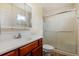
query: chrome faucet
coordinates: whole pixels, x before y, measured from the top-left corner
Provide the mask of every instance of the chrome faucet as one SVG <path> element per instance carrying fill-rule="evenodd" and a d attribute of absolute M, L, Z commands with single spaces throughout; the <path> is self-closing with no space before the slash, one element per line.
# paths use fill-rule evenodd
<path fill-rule="evenodd" d="M 17 39 L 21 38 L 22 37 L 20 33 L 19 33 L 14 37 Z"/>

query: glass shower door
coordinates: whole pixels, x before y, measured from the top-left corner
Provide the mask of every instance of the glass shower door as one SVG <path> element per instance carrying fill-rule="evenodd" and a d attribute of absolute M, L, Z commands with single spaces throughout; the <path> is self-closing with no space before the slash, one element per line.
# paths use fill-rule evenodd
<path fill-rule="evenodd" d="M 44 26 L 45 24 L 44 28 L 45 26 L 44 30 L 45 30 L 44 36 L 45 40 L 44 41 L 48 44 L 49 44 L 62 51 L 73 53 L 77 53 L 77 36 L 76 38 L 77 34 L 77 31 L 76 24 L 77 26 L 76 22 L 77 18 L 76 17 L 76 11 L 74 10 L 72 11 L 70 11 L 58 14 L 53 16 L 49 16 L 44 19 L 46 20 Z"/>

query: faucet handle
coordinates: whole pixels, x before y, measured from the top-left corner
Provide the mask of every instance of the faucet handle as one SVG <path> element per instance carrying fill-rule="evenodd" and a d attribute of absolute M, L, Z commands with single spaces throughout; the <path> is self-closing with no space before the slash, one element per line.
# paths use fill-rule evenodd
<path fill-rule="evenodd" d="M 14 37 L 17 39 L 21 38 L 22 37 L 20 33 L 16 33 L 18 34 Z"/>
<path fill-rule="evenodd" d="M 18 32 L 18 37 L 21 38 L 22 37 L 20 32 L 19 34 Z"/>

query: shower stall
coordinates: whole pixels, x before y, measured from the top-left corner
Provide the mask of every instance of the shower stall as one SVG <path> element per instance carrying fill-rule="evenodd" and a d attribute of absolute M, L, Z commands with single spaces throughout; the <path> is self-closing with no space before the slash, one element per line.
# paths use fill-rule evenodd
<path fill-rule="evenodd" d="M 79 53 L 78 52 L 78 34 L 77 36 L 78 32 L 78 28 L 77 30 L 78 25 L 77 22 L 78 24 L 77 13 L 76 9 L 71 9 L 73 10 L 69 10 L 57 13 L 53 15 L 46 16 L 44 19 L 44 42 L 45 44 L 49 44 L 56 48 L 56 49 L 70 53 L 75 54 Z"/>

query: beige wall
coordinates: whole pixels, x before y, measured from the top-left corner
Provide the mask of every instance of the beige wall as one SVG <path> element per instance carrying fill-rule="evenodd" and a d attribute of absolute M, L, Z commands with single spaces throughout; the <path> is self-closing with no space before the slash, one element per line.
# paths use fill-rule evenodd
<path fill-rule="evenodd" d="M 7 27 L 11 27 L 15 26 L 14 23 L 15 25 L 15 21 L 16 20 L 12 19 L 13 14 L 12 16 L 12 8 L 11 4 L 0 4 L 0 17 L 1 23 L 1 27 L 6 28 Z"/>
<path fill-rule="evenodd" d="M 42 7 L 40 5 L 36 4 L 31 4 L 32 10 L 32 23 L 31 21 L 32 25 L 32 34 L 36 34 L 43 35 L 43 20 Z"/>
<path fill-rule="evenodd" d="M 60 3 L 59 8 L 58 5 L 55 5 L 54 8 L 50 6 L 49 8 L 47 7 L 47 8 L 44 8 L 43 14 L 46 17 L 47 16 L 53 15 L 57 13 L 62 12 L 62 11 L 68 10 L 73 8 L 73 5 L 72 4 L 65 4 L 65 6 L 63 4 L 62 5 Z M 57 6 L 58 8 L 55 8 L 55 6 Z M 62 5 L 63 5 L 63 6 Z M 62 7 L 61 7 L 62 6 Z"/>
<path fill-rule="evenodd" d="M 79 4 L 74 4 L 74 8 L 76 8 L 77 18 L 77 50 L 79 56 Z"/>

